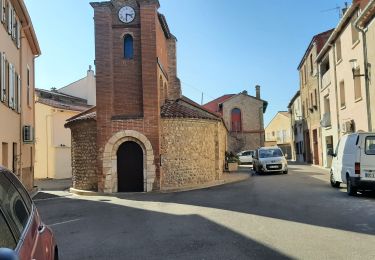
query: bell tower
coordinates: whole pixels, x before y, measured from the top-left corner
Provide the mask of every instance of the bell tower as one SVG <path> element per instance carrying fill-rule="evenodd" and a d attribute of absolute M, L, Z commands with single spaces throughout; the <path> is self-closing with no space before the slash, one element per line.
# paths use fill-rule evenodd
<path fill-rule="evenodd" d="M 113 136 L 121 132 L 132 131 L 144 136 L 150 141 L 153 151 L 153 157 L 144 158 L 149 166 L 154 169 L 155 175 L 154 189 L 158 189 L 160 184 L 160 125 L 161 121 L 160 110 L 162 100 L 160 91 L 165 89 L 160 88 L 159 81 L 160 68 L 165 68 L 162 76 L 163 86 L 168 86 L 168 40 L 162 28 L 158 11 L 159 5 L 158 0 L 110 0 L 112 1 L 90 3 L 94 9 L 96 68 L 97 102 L 97 138 L 98 160 L 99 190 L 104 190 L 105 182 L 108 174 L 102 165 L 106 145 Z"/>

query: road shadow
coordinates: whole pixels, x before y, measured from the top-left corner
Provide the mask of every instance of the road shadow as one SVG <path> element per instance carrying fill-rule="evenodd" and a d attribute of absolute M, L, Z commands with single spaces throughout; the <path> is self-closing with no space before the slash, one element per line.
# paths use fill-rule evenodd
<path fill-rule="evenodd" d="M 44 222 L 52 226 L 56 237 L 61 259 L 183 259 L 292 259 L 287 256 L 271 248 L 220 225 L 198 215 L 176 215 L 129 207 L 108 202 L 98 202 L 67 198 L 61 197 L 58 201 L 54 200 L 37 201 L 36 203 Z M 72 219 L 76 221 L 68 223 Z"/>
<path fill-rule="evenodd" d="M 375 235 L 375 198 L 372 193 L 360 194 L 356 197 L 349 197 L 346 193 L 331 187 L 327 179 L 326 181 L 312 177 L 320 174 L 300 173 L 291 172 L 287 175 L 278 174 L 255 176 L 244 182 L 188 192 L 168 194 L 115 194 L 116 197 L 130 200 L 141 201 L 166 202 L 206 207 L 227 210 L 261 216 L 306 224 L 360 233 Z M 364 223 L 367 228 L 360 228 Z"/>

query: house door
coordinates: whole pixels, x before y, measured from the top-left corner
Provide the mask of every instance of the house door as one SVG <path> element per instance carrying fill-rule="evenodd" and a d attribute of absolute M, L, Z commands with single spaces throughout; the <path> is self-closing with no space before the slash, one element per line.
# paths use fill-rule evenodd
<path fill-rule="evenodd" d="M 314 159 L 314 163 L 315 165 L 319 165 L 319 155 L 318 138 L 318 132 L 317 130 L 313 130 L 313 143 Z"/>
<path fill-rule="evenodd" d="M 137 143 L 133 142 L 124 142 L 119 148 L 117 152 L 117 162 L 118 184 L 118 192 L 143 192 L 144 190 L 143 162 L 143 151 L 141 147 Z"/>
<path fill-rule="evenodd" d="M 310 136 L 309 131 L 308 129 L 305 133 L 305 161 L 308 163 L 312 163 L 311 155 L 310 142 Z"/>

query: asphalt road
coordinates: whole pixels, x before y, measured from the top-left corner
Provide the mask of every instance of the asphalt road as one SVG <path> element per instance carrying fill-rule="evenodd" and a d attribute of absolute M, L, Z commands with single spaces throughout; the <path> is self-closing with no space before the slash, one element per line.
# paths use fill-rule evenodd
<path fill-rule="evenodd" d="M 122 194 L 111 197 L 81 197 L 62 192 L 54 192 L 38 195 L 36 202 L 43 219 L 54 230 L 59 248 L 61 259 L 222 259 L 375 259 L 375 194 L 369 193 L 354 197 L 347 196 L 344 189 L 334 189 L 330 187 L 328 173 L 309 166 L 290 166 L 290 173 L 286 175 L 255 175 L 243 182 L 203 190 L 169 194 Z"/>

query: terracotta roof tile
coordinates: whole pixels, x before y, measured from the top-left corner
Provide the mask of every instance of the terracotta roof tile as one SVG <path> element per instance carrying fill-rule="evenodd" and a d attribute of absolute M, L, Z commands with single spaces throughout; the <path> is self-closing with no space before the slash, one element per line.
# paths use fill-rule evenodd
<path fill-rule="evenodd" d="M 59 101 L 51 99 L 42 98 L 38 98 L 37 103 L 39 103 L 50 106 L 55 108 L 68 110 L 77 111 L 84 111 L 92 107 L 92 106 L 81 104 L 73 104 L 61 101 Z"/>
<path fill-rule="evenodd" d="M 181 99 L 180 100 L 174 101 L 168 101 L 161 109 L 161 117 L 164 118 L 185 118 L 204 119 L 220 121 L 221 119 L 219 116 L 215 115 L 210 112 L 204 110 L 204 109 L 197 107 L 193 108 L 192 109 L 191 104 Z"/>
<path fill-rule="evenodd" d="M 224 95 L 202 106 L 212 112 L 216 113 L 220 112 L 219 109 L 219 104 L 223 103 L 224 102 L 230 98 L 236 95 L 234 94 L 226 94 L 228 95 Z"/>

